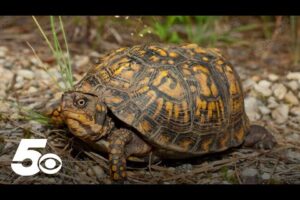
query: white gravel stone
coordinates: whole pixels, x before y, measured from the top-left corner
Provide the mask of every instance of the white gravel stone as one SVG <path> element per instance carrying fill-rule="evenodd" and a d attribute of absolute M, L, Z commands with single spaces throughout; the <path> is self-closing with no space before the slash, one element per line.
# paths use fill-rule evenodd
<path fill-rule="evenodd" d="M 76 60 L 75 63 L 75 67 L 78 67 L 76 68 L 87 66 L 89 62 L 90 61 L 88 56 L 75 56 L 74 60 L 75 59 Z"/>
<path fill-rule="evenodd" d="M 242 173 L 241 173 L 243 177 L 253 177 L 258 175 L 258 170 L 257 170 L 253 168 L 247 168 L 243 170 Z"/>
<path fill-rule="evenodd" d="M 38 91 L 39 90 L 35 87 L 31 86 L 28 90 L 28 93 L 34 93 Z"/>
<path fill-rule="evenodd" d="M 289 82 L 288 81 L 287 85 L 291 90 L 296 91 L 299 89 L 299 85 L 298 81 L 294 80 L 293 80 Z"/>
<path fill-rule="evenodd" d="M 273 82 L 278 80 L 279 78 L 279 76 L 275 74 L 269 74 L 268 77 L 269 80 Z"/>
<path fill-rule="evenodd" d="M 0 67 L 0 84 L 4 83 L 4 82 L 6 83 L 11 82 L 12 79 L 14 74 L 13 73 L 12 71 L 4 68 Z"/>
<path fill-rule="evenodd" d="M 289 150 L 287 153 L 287 157 L 294 160 L 295 159 L 296 160 L 300 160 L 300 153 L 298 152 L 294 152 L 296 151 Z"/>
<path fill-rule="evenodd" d="M 3 46 L 0 46 L 0 58 L 4 58 L 7 54 L 8 50 L 7 47 Z"/>
<path fill-rule="evenodd" d="M 105 175 L 104 171 L 100 166 L 96 165 L 97 166 L 93 166 L 93 170 L 97 177 L 99 178 L 103 178 Z"/>
<path fill-rule="evenodd" d="M 253 121 L 259 120 L 260 118 L 258 107 L 259 102 L 256 98 L 252 97 L 248 97 L 246 98 L 245 99 L 245 110 L 250 120 Z"/>
<path fill-rule="evenodd" d="M 95 172 L 90 168 L 87 170 L 87 175 L 90 175 L 88 176 L 92 177 L 96 176 Z"/>
<path fill-rule="evenodd" d="M 258 107 L 261 114 L 263 115 L 267 115 L 271 113 L 271 111 L 268 107 L 264 106 L 260 106 Z"/>
<path fill-rule="evenodd" d="M 18 71 L 17 74 L 22 77 L 30 80 L 34 78 L 34 73 L 33 72 L 29 70 L 22 69 Z"/>
<path fill-rule="evenodd" d="M 269 180 L 271 177 L 272 176 L 268 173 L 263 173 L 262 178 L 264 180 Z"/>
<path fill-rule="evenodd" d="M 279 83 L 281 84 L 275 84 L 272 88 L 274 94 L 277 99 L 282 100 L 286 94 L 287 93 L 287 89 L 286 88 L 283 84 Z"/>
<path fill-rule="evenodd" d="M 248 79 L 244 81 L 243 84 L 243 88 L 245 91 L 253 87 L 256 83 L 255 81 L 251 79 Z"/>
<path fill-rule="evenodd" d="M 294 105 L 298 105 L 299 104 L 299 100 L 298 99 L 293 93 L 293 92 L 290 91 L 285 95 L 284 100 L 288 103 Z"/>
<path fill-rule="evenodd" d="M 277 123 L 281 124 L 287 121 L 288 117 L 289 110 L 289 106 L 286 104 L 280 104 L 277 108 L 272 111 L 272 117 Z"/>
<path fill-rule="evenodd" d="M 169 166 L 168 171 L 173 172 L 177 171 L 176 170 L 176 168 L 172 167 L 170 167 Z"/>
<path fill-rule="evenodd" d="M 295 107 L 291 108 L 290 113 L 294 115 L 300 116 L 300 106 Z"/>
<path fill-rule="evenodd" d="M 300 72 L 289 72 L 287 76 L 287 79 L 292 80 L 300 80 Z"/>
<path fill-rule="evenodd" d="M 272 96 L 270 97 L 269 97 L 267 101 L 268 101 L 268 108 L 272 108 L 271 109 L 278 107 L 279 105 L 275 98 Z"/>
<path fill-rule="evenodd" d="M 272 93 L 272 92 L 269 87 L 270 87 L 272 83 L 268 81 L 264 80 L 260 80 L 262 81 L 259 81 L 259 83 L 254 85 L 254 89 L 260 94 L 267 97 L 271 95 Z"/>
<path fill-rule="evenodd" d="M 300 138 L 299 134 L 295 133 L 292 134 L 288 136 L 287 135 L 287 140 L 292 141 L 290 142 L 298 141 Z"/>

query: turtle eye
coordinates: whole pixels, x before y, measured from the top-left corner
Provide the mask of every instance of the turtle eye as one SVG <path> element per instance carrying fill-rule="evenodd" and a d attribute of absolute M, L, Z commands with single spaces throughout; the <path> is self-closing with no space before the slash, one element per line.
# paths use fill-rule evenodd
<path fill-rule="evenodd" d="M 76 101 L 75 106 L 79 107 L 80 108 L 84 108 L 85 107 L 87 103 L 87 99 L 85 98 L 81 98 L 77 100 Z"/>

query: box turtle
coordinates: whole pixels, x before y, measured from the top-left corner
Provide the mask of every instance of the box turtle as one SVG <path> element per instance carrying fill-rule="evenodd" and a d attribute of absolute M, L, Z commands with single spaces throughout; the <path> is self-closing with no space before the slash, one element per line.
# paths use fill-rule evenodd
<path fill-rule="evenodd" d="M 91 68 L 80 82 L 76 84 L 73 91 L 65 92 L 58 107 L 51 112 L 52 118 L 57 121 L 62 120 L 68 127 L 71 133 L 89 144 L 99 144 L 102 150 L 109 154 L 111 178 L 115 181 L 124 181 L 126 177 L 126 161 L 129 156 L 144 157 L 151 153 L 162 159 L 179 159 L 199 156 L 210 153 L 220 152 L 232 147 L 236 147 L 242 145 L 263 148 L 272 148 L 276 143 L 275 139 L 265 128 L 258 125 L 250 125 L 249 121 L 244 108 L 244 96 L 240 79 L 233 67 L 220 53 L 218 49 L 210 48 L 202 48 L 195 44 L 178 46 L 156 45 L 140 45 L 127 48 L 121 48 L 110 53 L 101 58 L 100 62 Z"/>

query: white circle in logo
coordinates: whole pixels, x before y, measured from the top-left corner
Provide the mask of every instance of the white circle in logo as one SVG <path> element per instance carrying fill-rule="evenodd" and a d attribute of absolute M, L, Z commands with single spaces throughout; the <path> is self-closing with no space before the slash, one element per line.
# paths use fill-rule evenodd
<path fill-rule="evenodd" d="M 61 168 L 62 166 L 62 162 L 60 158 L 56 155 L 51 153 L 47 153 L 49 154 L 46 154 L 41 157 L 40 158 L 38 163 L 41 171 L 47 174 L 54 174 L 58 172 Z M 44 168 L 41 164 L 41 162 L 46 159 L 48 159 L 45 162 L 45 166 Z M 58 167 L 56 168 L 54 168 L 56 164 L 55 160 L 56 160 L 60 163 Z"/>

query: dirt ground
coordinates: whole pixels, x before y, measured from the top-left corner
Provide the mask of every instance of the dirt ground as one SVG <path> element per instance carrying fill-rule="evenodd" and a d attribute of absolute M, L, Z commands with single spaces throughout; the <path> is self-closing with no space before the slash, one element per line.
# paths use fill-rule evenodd
<path fill-rule="evenodd" d="M 241 77 L 245 93 L 245 107 L 251 122 L 265 126 L 272 132 L 278 142 L 277 146 L 271 150 L 259 150 L 243 148 L 235 148 L 222 153 L 189 160 L 169 160 L 152 163 L 128 163 L 128 183 L 133 184 L 300 184 L 300 65 L 292 63 L 290 48 L 290 36 L 284 20 L 277 28 L 270 39 L 265 39 L 259 31 L 245 32 L 239 36 L 243 42 L 231 45 L 219 43 L 216 44 L 235 67 Z M 0 165 L 0 184 L 109 184 L 107 154 L 97 152 L 70 134 L 67 129 L 59 128 L 22 119 L 17 103 L 23 107 L 29 109 L 37 110 L 45 106 L 50 100 L 60 97 L 61 93 L 55 87 L 50 77 L 42 68 L 26 42 L 30 43 L 42 60 L 49 68 L 51 72 L 59 76 L 54 59 L 31 17 L 0 17 Z M 66 17 L 64 20 L 72 57 L 74 77 L 78 82 L 97 58 L 106 52 L 124 46 L 153 42 L 163 42 L 154 36 L 140 36 L 138 30 L 143 27 L 143 18 L 133 17 L 131 23 L 121 25 L 108 22 L 102 29 L 101 38 L 97 38 L 96 30 L 85 20 L 78 25 L 74 25 L 73 21 Z M 48 145 L 41 153 L 50 152 L 59 155 L 63 162 L 62 169 L 56 175 L 47 175 L 42 173 L 29 177 L 22 177 L 13 172 L 10 165 L 21 138 L 48 138 Z M 40 17 L 40 22 L 50 32 L 48 18 Z M 239 23 L 247 23 L 254 19 L 245 17 L 240 19 Z"/>

